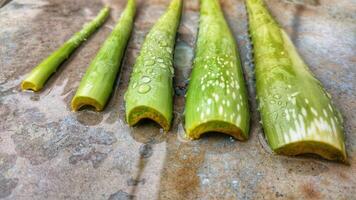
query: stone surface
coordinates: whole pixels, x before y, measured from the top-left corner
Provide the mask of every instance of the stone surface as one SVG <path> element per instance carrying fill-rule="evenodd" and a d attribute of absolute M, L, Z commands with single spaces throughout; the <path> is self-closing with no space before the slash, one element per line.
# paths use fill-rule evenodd
<path fill-rule="evenodd" d="M 356 199 L 356 91 L 356 56 L 356 2 L 347 0 L 321 0 L 315 1 L 289 0 L 269 0 L 268 4 L 272 13 L 291 36 L 303 58 L 333 97 L 334 102 L 344 115 L 347 149 L 351 165 L 347 166 L 310 156 L 288 157 L 273 155 L 265 143 L 256 108 L 251 48 L 247 30 L 247 24 L 245 8 L 242 0 L 221 0 L 222 6 L 237 41 L 250 93 L 252 108 L 251 136 L 247 142 L 239 142 L 228 136 L 216 133 L 208 134 L 198 141 L 189 142 L 183 139 L 182 116 L 184 105 L 184 95 L 191 68 L 199 17 L 197 0 L 186 0 L 181 24 L 177 40 L 175 91 L 175 113 L 174 124 L 170 132 L 165 133 L 154 123 L 143 123 L 133 128 L 128 127 L 125 122 L 123 96 L 128 84 L 130 72 L 145 35 L 157 18 L 164 12 L 170 0 L 140 0 L 134 31 L 127 50 L 121 73 L 111 98 L 104 112 L 97 113 L 89 109 L 71 113 L 69 103 L 89 63 L 111 30 L 125 3 L 120 0 L 105 0 L 114 8 L 111 19 L 68 60 L 49 81 L 41 93 L 20 92 L 19 83 L 31 69 L 97 13 L 103 4 L 98 0 L 11 0 L 0 10 L 0 198 L 9 199 L 333 199 Z"/>

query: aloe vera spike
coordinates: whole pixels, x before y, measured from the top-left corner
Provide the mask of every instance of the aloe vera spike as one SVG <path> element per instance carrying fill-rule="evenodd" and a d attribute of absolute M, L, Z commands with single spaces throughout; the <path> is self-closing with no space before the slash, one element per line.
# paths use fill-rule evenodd
<path fill-rule="evenodd" d="M 243 74 L 235 40 L 222 13 L 218 0 L 201 0 L 200 11 L 200 19 L 199 32 L 194 63 L 187 94 L 185 113 L 185 121 L 186 137 L 192 139 L 197 139 L 204 133 L 213 131 L 228 134 L 240 140 L 247 140 L 249 133 L 249 119 L 250 121 L 248 99 Z"/>
<path fill-rule="evenodd" d="M 113 89 L 115 80 L 120 69 L 120 65 L 128 42 L 132 31 L 136 8 L 136 4 L 135 0 L 128 0 L 125 8 L 118 22 L 111 33 L 102 46 L 96 56 L 92 61 L 84 76 L 81 81 L 76 93 L 72 100 L 71 104 L 72 110 L 77 111 L 83 106 L 93 106 L 97 111 L 101 111 L 105 106 L 107 101 L 110 96 Z"/>
<path fill-rule="evenodd" d="M 182 0 L 172 0 L 166 12 L 159 19 L 152 28 L 146 37 L 141 49 L 140 54 L 137 59 L 130 79 L 130 83 L 125 95 L 126 107 L 126 118 L 129 125 L 133 125 L 143 119 L 150 119 L 156 122 L 167 132 L 170 128 L 172 119 L 173 99 L 173 93 L 172 78 L 174 74 L 173 61 L 173 51 L 175 43 L 176 32 L 179 25 L 182 7 Z"/>
<path fill-rule="evenodd" d="M 21 85 L 22 90 L 27 90 L 40 91 L 43 87 L 45 83 L 52 74 L 56 72 L 57 69 L 74 51 L 76 49 L 91 35 L 105 22 L 109 14 L 110 10 L 108 7 L 104 7 L 99 13 L 92 21 L 88 23 L 83 26 L 82 30 L 76 33 L 67 41 L 60 47 L 48 57 L 42 61 L 39 65 L 32 70 L 23 81 Z"/>
<path fill-rule="evenodd" d="M 343 122 L 342 117 L 333 104 L 329 95 L 322 86 L 320 82 L 313 75 L 298 53 L 285 31 L 281 28 L 269 13 L 262 0 L 246 0 L 249 17 L 249 27 L 254 47 L 254 52 L 257 96 L 259 100 L 259 105 L 265 134 L 271 149 L 278 153 L 288 155 L 295 155 L 309 153 L 317 154 L 327 159 L 334 160 L 346 161 L 347 157 L 345 148 L 343 130 Z"/>

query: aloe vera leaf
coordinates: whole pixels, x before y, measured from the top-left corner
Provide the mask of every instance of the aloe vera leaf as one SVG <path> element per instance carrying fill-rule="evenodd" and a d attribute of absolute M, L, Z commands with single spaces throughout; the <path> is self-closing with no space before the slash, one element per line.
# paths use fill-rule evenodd
<path fill-rule="evenodd" d="M 197 139 L 204 133 L 213 131 L 228 134 L 240 140 L 247 140 L 249 132 L 249 120 L 250 122 L 248 99 L 243 74 L 235 40 L 225 20 L 218 1 L 216 0 L 201 0 L 200 11 L 200 21 L 198 38 L 194 63 L 187 94 L 185 113 L 185 121 L 186 137 L 192 139 Z"/>
<path fill-rule="evenodd" d="M 120 69 L 120 65 L 128 42 L 132 31 L 136 8 L 136 4 L 135 0 L 128 0 L 126 7 L 121 16 L 119 21 L 114 28 L 110 35 L 106 40 L 93 60 L 81 81 L 78 89 L 71 103 L 72 110 L 76 111 L 83 106 L 93 106 L 98 111 L 103 110 L 110 96 L 114 86 L 115 80 Z"/>
<path fill-rule="evenodd" d="M 261 115 L 265 135 L 272 150 L 278 153 L 288 155 L 295 155 L 308 153 L 317 154 L 327 159 L 334 160 L 346 161 L 347 157 L 344 143 L 343 124 L 342 117 L 331 101 L 330 96 L 322 86 L 322 85 L 313 75 L 298 53 L 285 31 L 281 28 L 269 13 L 262 0 L 246 0 L 249 19 L 249 28 L 253 43 L 254 51 L 256 82 L 257 95 L 259 102 L 259 108 Z"/>
<path fill-rule="evenodd" d="M 22 90 L 27 90 L 40 91 L 43 87 L 45 83 L 52 74 L 56 72 L 57 69 L 74 51 L 76 49 L 104 23 L 109 15 L 110 11 L 109 7 L 104 7 L 99 13 L 94 20 L 88 23 L 83 26 L 82 30 L 76 33 L 67 41 L 60 47 L 48 57 L 42 61 L 39 65 L 32 70 L 23 81 L 21 85 Z"/>
<path fill-rule="evenodd" d="M 150 119 L 158 123 L 164 130 L 168 131 L 170 128 L 172 119 L 173 99 L 173 93 L 172 78 L 174 74 L 173 61 L 173 51 L 175 43 L 176 32 L 179 25 L 182 7 L 182 0 L 172 0 L 166 12 L 158 20 L 147 35 L 142 46 L 140 53 L 137 59 L 132 72 L 128 89 L 125 94 L 126 108 L 126 118 L 129 125 L 133 125 L 143 119 Z"/>

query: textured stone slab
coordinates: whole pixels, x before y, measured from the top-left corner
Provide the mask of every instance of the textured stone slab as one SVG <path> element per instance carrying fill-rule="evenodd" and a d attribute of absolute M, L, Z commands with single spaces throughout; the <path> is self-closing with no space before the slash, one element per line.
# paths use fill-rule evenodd
<path fill-rule="evenodd" d="M 124 119 L 123 94 L 127 87 L 131 69 L 146 33 L 168 4 L 169 0 L 141 0 L 133 32 L 115 91 L 105 111 L 101 113 L 85 110 L 75 113 L 70 112 L 70 101 L 87 66 L 114 25 L 125 3 L 120 0 L 107 0 L 114 8 L 111 19 L 69 59 L 52 78 L 41 93 L 20 92 L 19 85 L 25 74 L 89 20 L 100 10 L 102 3 L 98 0 L 13 0 L 0 9 L 0 198 L 13 199 L 222 199 L 356 199 L 356 193 L 356 137 L 356 91 L 356 60 L 355 53 L 356 45 L 355 2 L 346 0 L 320 0 L 305 4 L 301 1 L 269 0 L 268 4 L 273 14 L 291 36 L 303 58 L 332 95 L 335 102 L 344 115 L 348 150 L 351 166 L 326 161 L 318 158 L 304 157 L 291 158 L 272 154 L 265 143 L 256 108 L 251 50 L 247 32 L 247 24 L 245 8 L 242 0 L 222 0 L 223 9 L 237 40 L 249 88 L 253 114 L 250 139 L 246 142 L 239 142 L 222 134 L 209 134 L 197 141 L 189 142 L 182 139 L 182 115 L 184 107 L 184 95 L 193 56 L 199 17 L 197 0 L 186 0 L 176 48 L 175 109 L 174 125 L 170 133 L 164 133 L 155 124 L 145 123 L 133 128 L 128 127 Z"/>

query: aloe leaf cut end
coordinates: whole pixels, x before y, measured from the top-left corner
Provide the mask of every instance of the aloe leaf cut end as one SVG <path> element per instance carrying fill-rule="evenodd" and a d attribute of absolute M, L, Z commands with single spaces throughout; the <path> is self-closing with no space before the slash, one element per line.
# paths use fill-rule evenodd
<path fill-rule="evenodd" d="M 41 90 L 42 88 L 42 86 L 34 84 L 33 82 L 26 80 L 24 80 L 21 84 L 21 89 L 24 90 L 31 90 L 35 92 L 37 92 Z"/>
<path fill-rule="evenodd" d="M 140 54 L 136 60 L 130 80 L 129 86 L 125 94 L 126 117 L 128 124 L 132 126 L 144 119 L 150 119 L 158 123 L 167 132 L 170 128 L 173 115 L 173 80 L 172 78 L 174 74 L 173 61 L 173 51 L 175 43 L 176 32 L 179 25 L 182 7 L 182 0 L 172 0 L 166 12 L 159 19 L 152 28 L 146 37 L 141 49 Z"/>
<path fill-rule="evenodd" d="M 248 138 L 242 130 L 235 124 L 224 121 L 212 120 L 211 120 L 204 123 L 202 123 L 195 127 L 190 131 L 188 133 L 187 138 L 192 140 L 200 138 L 202 134 L 210 132 L 218 132 L 226 134 L 231 136 L 237 139 L 242 141 L 247 139 Z"/>
<path fill-rule="evenodd" d="M 105 105 L 103 104 L 102 104 L 94 98 L 83 96 L 77 96 L 72 100 L 71 105 L 71 107 L 73 111 L 77 111 L 81 109 L 83 107 L 88 106 L 92 106 L 98 112 L 103 110 Z"/>
<path fill-rule="evenodd" d="M 51 75 L 56 72 L 57 68 L 70 56 L 75 49 L 79 46 L 103 24 L 109 15 L 110 10 L 108 7 L 104 7 L 99 13 L 94 20 L 88 23 L 83 26 L 82 30 L 76 33 L 67 41 L 60 47 L 48 57 L 42 61 L 39 65 L 32 70 L 21 84 L 21 90 L 27 90 L 40 91 L 43 87 L 46 82 Z"/>
<path fill-rule="evenodd" d="M 128 118 L 127 121 L 130 126 L 132 126 L 136 124 L 143 119 L 149 119 L 154 121 L 160 125 L 165 131 L 168 131 L 170 128 L 170 121 L 168 121 L 166 117 L 157 110 L 150 107 L 144 106 L 139 106 L 137 107 L 136 107 L 129 112 L 132 112 L 128 114 Z"/>
<path fill-rule="evenodd" d="M 305 141 L 294 142 L 281 146 L 273 150 L 278 154 L 293 156 L 304 154 L 316 154 L 326 159 L 331 160 L 340 161 L 346 163 L 348 163 L 347 156 L 343 152 L 343 151 L 339 149 L 332 144 L 314 140 L 303 140 Z"/>
<path fill-rule="evenodd" d="M 237 50 L 236 42 L 230 30 L 221 10 L 218 0 L 201 0 L 200 21 L 199 32 L 194 63 L 187 94 L 185 113 L 185 121 L 186 137 L 190 139 L 197 139 L 203 134 L 207 132 L 219 132 L 228 134 L 239 140 L 245 140 L 248 138 L 249 124 L 250 119 L 247 92 L 240 61 Z"/>
<path fill-rule="evenodd" d="M 254 52 L 257 96 L 264 130 L 267 140 L 271 148 L 277 153 L 287 155 L 295 155 L 313 153 L 330 160 L 336 160 L 347 162 L 347 156 L 344 142 L 343 123 L 342 117 L 331 101 L 331 97 L 322 86 L 320 82 L 313 75 L 298 53 L 285 31 L 281 28 L 269 13 L 262 0 L 246 0 L 249 17 L 249 26 L 254 48 Z"/>

